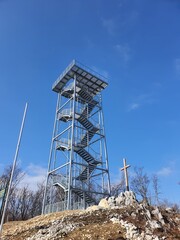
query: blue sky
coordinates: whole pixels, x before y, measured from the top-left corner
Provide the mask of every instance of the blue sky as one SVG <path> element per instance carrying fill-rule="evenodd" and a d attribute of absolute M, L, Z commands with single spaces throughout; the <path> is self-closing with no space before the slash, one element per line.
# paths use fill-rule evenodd
<path fill-rule="evenodd" d="M 126 157 L 130 166 L 143 166 L 148 174 L 158 174 L 160 181 L 162 197 L 174 202 L 180 202 L 180 187 L 178 183 L 180 179 L 180 113 L 179 109 L 180 93 L 180 2 L 176 0 L 86 0 L 0 0 L 0 145 L 0 171 L 13 160 L 15 150 L 25 102 L 28 101 L 29 106 L 19 158 L 22 167 L 28 173 L 26 180 L 32 184 L 40 179 L 44 175 L 47 165 L 53 125 L 57 94 L 51 91 L 51 86 L 62 71 L 74 58 L 100 73 L 108 77 L 109 87 L 103 92 L 103 101 L 110 167 L 112 181 L 117 181 L 120 176 L 119 169 L 122 165 L 122 158 Z"/>

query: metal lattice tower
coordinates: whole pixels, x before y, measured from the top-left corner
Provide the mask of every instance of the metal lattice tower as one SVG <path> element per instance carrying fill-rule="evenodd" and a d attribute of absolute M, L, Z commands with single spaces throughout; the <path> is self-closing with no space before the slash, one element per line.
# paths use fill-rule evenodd
<path fill-rule="evenodd" d="M 103 77 L 74 60 L 64 71 L 53 85 L 53 89 L 58 95 L 53 134 L 48 166 L 48 171 L 45 189 L 43 208 L 43 213 L 53 212 L 68 209 L 74 209 L 85 208 L 90 205 L 95 204 L 102 198 L 110 195 L 110 181 L 108 163 L 108 159 L 104 126 L 101 91 L 108 85 Z M 60 200 L 56 197 L 60 195 Z"/>

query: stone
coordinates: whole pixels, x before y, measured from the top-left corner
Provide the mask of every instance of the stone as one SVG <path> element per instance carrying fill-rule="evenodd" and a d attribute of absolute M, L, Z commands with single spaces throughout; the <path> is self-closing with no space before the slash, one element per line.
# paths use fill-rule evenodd
<path fill-rule="evenodd" d="M 172 208 L 169 207 L 165 209 L 167 212 L 172 212 Z"/>
<path fill-rule="evenodd" d="M 151 220 L 151 214 L 149 210 L 147 209 L 145 209 L 145 212 L 148 219 Z"/>
<path fill-rule="evenodd" d="M 105 208 L 109 208 L 109 205 L 107 199 L 104 198 L 103 200 L 102 198 L 98 205 L 100 207 Z"/>
<path fill-rule="evenodd" d="M 134 193 L 131 191 L 126 191 L 123 193 L 121 192 L 119 196 L 115 199 L 116 201 L 116 205 L 119 206 L 127 206 L 132 205 L 137 203 L 136 197 Z"/>
<path fill-rule="evenodd" d="M 161 224 L 154 220 L 150 221 L 149 220 L 150 227 L 153 229 L 162 229 L 162 228 Z"/>
<path fill-rule="evenodd" d="M 112 207 L 116 206 L 116 198 L 113 196 L 108 198 L 108 203 L 110 207 Z"/>
<path fill-rule="evenodd" d="M 164 219 L 161 213 L 158 208 L 157 206 L 152 212 L 152 214 L 154 214 L 157 218 L 159 222 L 163 225 L 165 224 Z"/>
<path fill-rule="evenodd" d="M 102 209 L 102 207 L 95 205 L 88 207 L 85 211 L 89 212 L 96 211 Z"/>
<path fill-rule="evenodd" d="M 116 224 L 120 224 L 120 220 L 118 218 L 114 217 L 109 220 Z"/>

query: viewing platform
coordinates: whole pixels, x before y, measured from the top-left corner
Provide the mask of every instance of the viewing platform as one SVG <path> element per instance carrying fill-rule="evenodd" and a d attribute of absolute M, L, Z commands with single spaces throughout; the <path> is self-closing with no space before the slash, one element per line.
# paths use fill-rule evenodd
<path fill-rule="evenodd" d="M 87 90 L 94 96 L 99 92 L 100 92 L 108 86 L 107 79 L 101 75 L 92 70 L 75 60 L 73 60 L 70 64 L 62 73 L 55 82 L 52 87 L 52 90 L 58 93 L 62 91 L 65 85 L 72 79 L 74 79 L 74 78 L 76 74 L 76 78 L 77 86 L 81 88 L 84 86 L 89 89 Z"/>

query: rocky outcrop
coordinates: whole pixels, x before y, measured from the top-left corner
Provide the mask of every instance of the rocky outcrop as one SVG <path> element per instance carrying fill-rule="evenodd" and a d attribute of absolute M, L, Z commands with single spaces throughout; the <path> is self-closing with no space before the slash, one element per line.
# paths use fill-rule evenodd
<path fill-rule="evenodd" d="M 121 192 L 119 196 L 115 198 L 116 197 L 110 197 L 108 200 L 109 207 L 118 206 L 118 207 L 122 207 L 131 205 L 136 206 L 138 202 L 136 199 L 136 198 L 135 194 L 131 191 L 127 191 L 125 192 Z"/>
<path fill-rule="evenodd" d="M 136 198 L 135 194 L 131 191 L 127 191 L 123 193 L 122 193 L 117 197 L 112 196 L 107 199 L 102 199 L 98 205 L 99 209 L 103 208 L 116 209 L 123 209 L 127 211 L 129 207 L 132 211 L 130 215 L 129 213 L 128 219 L 132 218 L 133 220 L 137 220 L 140 215 L 142 219 L 142 223 L 144 218 L 145 221 L 144 226 L 142 232 L 142 229 L 138 227 L 136 223 L 133 224 L 131 221 L 124 220 L 121 216 L 114 217 L 109 220 L 113 222 L 114 223 L 119 224 L 125 229 L 125 233 L 126 239 L 133 240 L 145 240 L 143 239 L 150 240 L 160 240 L 167 239 L 165 235 L 167 235 L 165 233 L 163 237 L 162 234 L 157 234 L 155 233 L 159 232 L 163 233 L 165 228 L 166 230 L 167 224 L 165 224 L 165 219 L 162 214 L 161 210 L 157 207 L 153 207 L 148 205 L 146 201 L 139 203 Z M 171 209 L 167 209 L 164 211 L 168 212 L 171 212 Z M 89 209 L 93 210 L 93 206 Z M 169 223 L 169 228 L 171 224 Z M 179 234 L 179 238 L 180 240 L 180 236 Z"/>
<path fill-rule="evenodd" d="M 175 213 L 170 209 L 167 210 L 156 207 L 149 206 L 145 203 L 139 203 L 136 199 L 134 192 L 126 192 L 121 194 L 117 197 L 112 197 L 101 200 L 98 206 L 92 206 L 85 210 L 73 211 L 66 211 L 54 214 L 51 214 L 37 217 L 21 223 L 12 223 L 12 225 L 5 225 L 5 231 L 4 229 L 2 240 L 57 240 L 61 239 L 72 240 L 85 240 L 89 239 L 96 240 L 169 240 L 176 240 L 180 239 L 180 215 Z"/>

